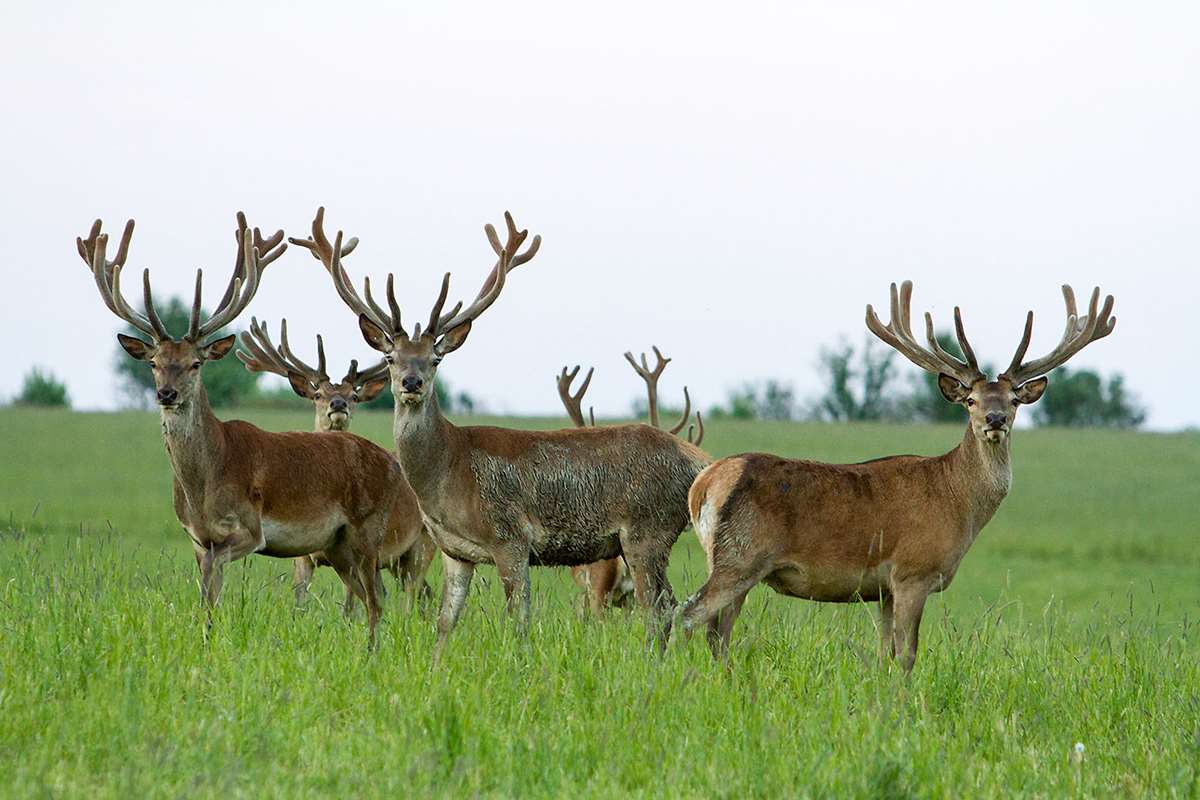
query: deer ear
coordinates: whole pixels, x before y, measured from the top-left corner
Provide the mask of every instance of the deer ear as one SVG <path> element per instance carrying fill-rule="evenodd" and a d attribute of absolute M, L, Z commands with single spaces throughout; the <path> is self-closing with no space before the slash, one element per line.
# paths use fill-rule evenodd
<path fill-rule="evenodd" d="M 938 377 L 938 386 L 942 394 L 946 400 L 952 403 L 963 403 L 970 393 L 970 389 L 954 377 L 941 373 Z"/>
<path fill-rule="evenodd" d="M 458 349 L 465 341 L 471 329 L 472 325 L 471 320 L 451 330 L 440 339 L 435 346 L 435 350 L 438 355 L 445 355 Z"/>
<path fill-rule="evenodd" d="M 357 392 L 359 402 L 370 402 L 376 398 L 390 382 L 390 378 L 386 376 L 381 376 L 365 383 Z"/>
<path fill-rule="evenodd" d="M 313 394 L 309 380 L 305 377 L 293 371 L 289 371 L 287 376 L 290 384 L 294 392 L 301 397 L 307 399 L 314 399 Z"/>
<path fill-rule="evenodd" d="M 149 360 L 155 347 L 137 338 L 118 333 L 117 338 L 122 348 L 133 358 L 137 360 L 144 361 Z"/>
<path fill-rule="evenodd" d="M 1037 402 L 1043 395 L 1048 385 L 1048 378 L 1042 377 L 1028 381 L 1014 390 L 1017 400 L 1023 404 L 1031 404 Z"/>
<path fill-rule="evenodd" d="M 374 349 L 380 352 L 387 353 L 391 352 L 392 346 L 392 339 L 377 325 L 364 314 L 360 314 L 359 319 L 360 330 L 362 333 L 366 342 Z"/>
<path fill-rule="evenodd" d="M 236 336 L 232 334 L 205 345 L 202 352 L 205 359 L 212 361 L 219 360 L 227 355 L 233 347 L 236 341 Z"/>

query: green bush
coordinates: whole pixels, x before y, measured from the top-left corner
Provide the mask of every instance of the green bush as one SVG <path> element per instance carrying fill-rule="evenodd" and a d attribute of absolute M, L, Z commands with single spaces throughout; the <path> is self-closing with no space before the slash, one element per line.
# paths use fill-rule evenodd
<path fill-rule="evenodd" d="M 39 367 L 35 367 L 25 376 L 20 394 L 15 398 L 14 403 L 18 405 L 52 407 L 70 407 L 70 399 L 65 384 L 48 372 L 43 372 Z"/>

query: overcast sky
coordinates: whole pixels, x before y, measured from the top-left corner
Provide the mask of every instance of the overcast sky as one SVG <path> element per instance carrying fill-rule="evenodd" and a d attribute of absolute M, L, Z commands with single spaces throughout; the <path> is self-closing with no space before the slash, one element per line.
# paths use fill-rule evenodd
<path fill-rule="evenodd" d="M 594 364 L 598 371 L 588 398 L 603 413 L 625 413 L 642 386 L 620 354 L 657 344 L 673 358 L 661 390 L 671 402 L 685 382 L 705 408 L 740 382 L 774 376 L 792 382 L 801 397 L 815 393 L 817 351 L 844 338 L 861 345 L 865 303 L 886 307 L 890 280 L 914 279 L 914 307 L 948 327 L 956 302 L 981 359 L 1007 365 L 1028 309 L 1035 310 L 1034 352 L 1052 348 L 1063 328 L 1061 282 L 1086 292 L 1096 283 L 1116 296 L 1117 331 L 1076 356 L 1073 366 L 1122 371 L 1149 408 L 1156 429 L 1200 424 L 1196 362 L 1200 264 L 1200 7 L 1194 4 L 766 4 L 532 3 L 280 4 L 58 3 L 8 5 L 0 49 L 5 110 L 0 127 L 5 244 L 0 398 L 13 395 L 30 366 L 41 363 L 65 378 L 77 407 L 111 408 L 118 399 L 111 368 L 118 322 L 102 304 L 72 241 L 99 216 L 116 236 L 128 216 L 138 220 L 128 270 L 149 266 L 158 294 L 188 294 L 196 266 L 206 267 L 211 308 L 229 276 L 235 211 L 244 208 L 253 224 L 304 236 L 318 204 L 327 205 L 327 225 L 363 240 L 346 267 L 357 282 L 395 270 L 401 304 L 410 319 L 426 317 L 444 270 L 452 271 L 451 297 L 472 298 L 493 260 L 481 227 L 507 210 L 544 239 L 541 255 L 518 271 L 441 374 L 497 411 L 558 412 L 553 378 L 563 364 Z M 282 315 L 307 354 L 318 330 L 338 363 L 371 354 L 318 263 L 294 247 L 268 270 L 250 312 L 276 325 Z"/>

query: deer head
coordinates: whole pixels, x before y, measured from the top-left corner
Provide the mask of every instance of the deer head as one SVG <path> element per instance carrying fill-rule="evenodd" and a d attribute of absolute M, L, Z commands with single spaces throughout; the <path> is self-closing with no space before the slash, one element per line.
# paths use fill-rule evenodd
<path fill-rule="evenodd" d="M 517 230 L 510 214 L 506 212 L 507 240 L 502 246 L 493 225 L 485 225 L 485 233 L 498 258 L 474 300 L 466 309 L 460 301 L 450 311 L 443 313 L 449 289 L 450 272 L 445 274 L 440 291 L 424 329 L 417 323 L 410 334 L 402 325 L 400 308 L 395 296 L 393 275 L 388 275 L 386 290 L 388 310 L 384 310 L 372 297 L 369 278 L 364 279 L 362 297 L 355 291 L 341 262 L 358 244 L 354 237 L 343 247 L 343 235 L 340 230 L 331 244 L 323 229 L 324 208 L 319 208 L 313 223 L 311 238 L 303 240 L 288 239 L 293 243 L 306 248 L 326 267 L 343 302 L 358 315 L 361 332 L 369 345 L 383 354 L 390 371 L 393 391 L 398 404 L 417 407 L 434 395 L 433 386 L 438 366 L 445 356 L 461 347 L 470 332 L 473 321 L 495 302 L 504 286 L 507 273 L 533 258 L 540 246 L 540 236 L 535 236 L 525 252 L 518 252 L 528 235 L 528 230 Z"/>
<path fill-rule="evenodd" d="M 352 414 L 358 403 L 374 400 L 388 383 L 387 363 L 382 360 L 366 370 L 359 372 L 357 360 L 351 360 L 348 372 L 338 383 L 333 382 L 327 372 L 322 335 L 317 335 L 318 364 L 313 368 L 294 354 L 289 344 L 286 318 L 280 322 L 280 343 L 277 347 L 270 337 L 265 323 L 260 325 L 257 319 L 252 318 L 250 329 L 241 334 L 241 342 L 244 349 L 237 352 L 237 356 L 250 371 L 272 373 L 288 379 L 293 390 L 300 396 L 314 403 L 318 430 L 348 430 Z"/>
<path fill-rule="evenodd" d="M 1066 309 L 1066 327 L 1061 341 L 1047 356 L 1023 363 L 1032 333 L 1033 311 L 1028 312 L 1023 336 L 1009 367 L 994 380 L 989 380 L 980 369 L 975 355 L 966 337 L 959 307 L 954 310 L 956 335 L 966 361 L 961 361 L 945 351 L 936 341 L 931 313 L 925 315 L 928 349 L 918 344 L 911 330 L 912 281 L 905 281 L 898 290 L 896 284 L 891 285 L 891 317 L 887 327 L 882 324 L 871 305 L 867 305 L 866 324 L 873 333 L 918 366 L 938 376 L 939 389 L 949 402 L 961 404 L 967 409 L 970 428 L 979 440 L 994 444 L 1008 440 L 1019 406 L 1036 402 L 1045 392 L 1048 381 L 1045 374 L 1064 363 L 1085 346 L 1110 334 L 1117 320 L 1111 316 L 1114 300 L 1110 294 L 1100 308 L 1100 288 L 1093 289 L 1087 316 L 1079 317 L 1073 290 L 1065 284 L 1062 288 Z"/>
<path fill-rule="evenodd" d="M 164 412 L 174 413 L 187 408 L 199 391 L 201 366 L 208 361 L 223 358 L 233 346 L 235 337 L 231 335 L 215 339 L 208 339 L 240 314 L 256 293 L 263 269 L 286 250 L 282 229 L 265 240 L 257 228 L 249 229 L 244 214 L 238 211 L 237 256 L 232 276 L 216 312 L 201 321 L 202 271 L 197 269 L 194 299 L 187 333 L 175 338 L 165 328 L 154 306 L 148 269 L 143 271 L 143 296 L 144 314 L 135 311 L 121 294 L 120 281 L 134 227 L 134 220 L 127 221 L 115 258 L 109 262 L 106 257 L 108 235 L 101 233 L 102 222 L 96 219 L 87 239 L 77 238 L 78 252 L 91 271 L 102 299 L 111 311 L 146 336 L 150 341 L 118 333 L 119 343 L 131 357 L 149 363 L 155 380 L 157 401 Z"/>

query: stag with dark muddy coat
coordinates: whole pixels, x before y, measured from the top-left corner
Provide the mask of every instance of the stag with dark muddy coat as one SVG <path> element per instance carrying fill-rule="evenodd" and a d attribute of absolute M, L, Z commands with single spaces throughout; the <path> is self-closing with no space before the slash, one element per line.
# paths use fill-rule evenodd
<path fill-rule="evenodd" d="M 518 230 L 506 213 L 507 240 L 503 245 L 491 225 L 484 227 L 497 259 L 476 298 L 464 309 L 461 302 L 443 314 L 451 278 L 447 272 L 425 327 L 404 328 L 391 276 L 387 277 L 387 311 L 374 300 L 366 280 L 362 297 L 354 290 L 342 263 L 341 231 L 331 243 L 323 231 L 323 209 L 314 220 L 311 239 L 291 241 L 309 248 L 321 259 L 343 301 L 357 314 L 364 339 L 388 359 L 395 399 L 394 430 L 398 456 L 417 495 L 431 532 L 444 554 L 445 578 L 442 605 L 438 620 L 439 643 L 444 643 L 462 613 L 476 564 L 495 563 L 505 591 L 509 610 L 524 630 L 530 609 L 529 565 L 573 566 L 624 555 L 632 571 L 638 603 L 653 612 L 658 641 L 665 644 L 675 600 L 665 574 L 671 547 L 688 523 L 686 499 L 689 486 L 709 460 L 701 450 L 663 431 L 640 425 L 543 432 L 489 427 L 457 427 L 441 413 L 433 387 L 440 361 L 463 345 L 476 319 L 495 302 L 505 285 L 508 272 L 535 256 L 541 239 L 535 236 L 525 251 L 519 250 L 529 234 Z"/>

